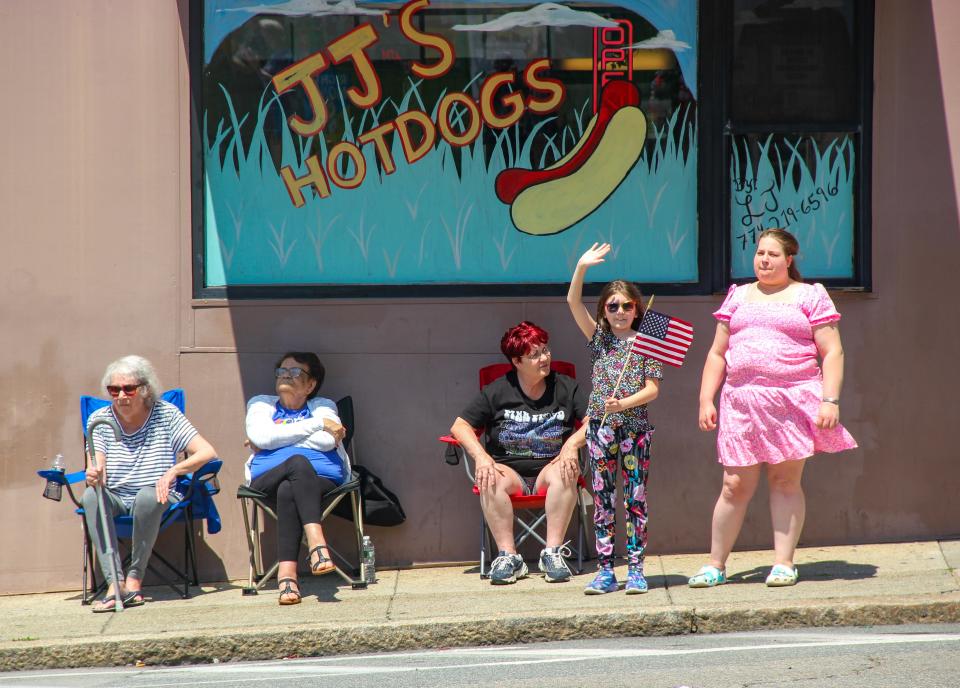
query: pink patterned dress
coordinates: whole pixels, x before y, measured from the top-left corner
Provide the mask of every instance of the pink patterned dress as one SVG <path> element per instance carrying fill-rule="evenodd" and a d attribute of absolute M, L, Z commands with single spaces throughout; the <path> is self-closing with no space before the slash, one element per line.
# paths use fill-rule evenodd
<path fill-rule="evenodd" d="M 824 287 L 818 283 L 800 285 L 796 303 L 749 302 L 745 299 L 752 285 L 730 286 L 726 299 L 713 317 L 729 324 L 730 336 L 726 359 L 726 377 L 719 404 L 718 458 L 722 465 L 738 467 L 803 459 L 819 452 L 835 452 L 858 447 L 853 437 L 840 424 L 832 429 L 817 429 L 815 422 L 822 397 L 822 373 L 818 363 L 818 351 L 812 335 L 815 326 L 841 319 Z"/>

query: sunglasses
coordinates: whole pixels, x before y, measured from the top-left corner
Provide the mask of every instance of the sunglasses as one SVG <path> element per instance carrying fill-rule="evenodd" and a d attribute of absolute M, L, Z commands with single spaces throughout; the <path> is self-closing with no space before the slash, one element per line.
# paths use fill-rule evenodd
<path fill-rule="evenodd" d="M 110 396 L 115 398 L 119 397 L 121 390 L 128 396 L 135 396 L 142 385 L 142 384 L 116 385 L 108 385 L 106 389 Z"/>
<path fill-rule="evenodd" d="M 629 301 L 624 303 L 611 302 L 606 304 L 606 311 L 611 314 L 616 314 L 621 308 L 624 313 L 635 311 L 635 304 Z"/>
<path fill-rule="evenodd" d="M 543 357 L 548 357 L 551 355 L 551 351 L 549 347 L 545 346 L 538 352 L 534 352 L 523 357 L 528 360 L 534 362 L 539 361 Z"/>
<path fill-rule="evenodd" d="M 304 369 L 297 367 L 286 368 L 282 367 L 275 368 L 275 375 L 277 379 L 287 377 L 295 379 L 306 373 Z"/>

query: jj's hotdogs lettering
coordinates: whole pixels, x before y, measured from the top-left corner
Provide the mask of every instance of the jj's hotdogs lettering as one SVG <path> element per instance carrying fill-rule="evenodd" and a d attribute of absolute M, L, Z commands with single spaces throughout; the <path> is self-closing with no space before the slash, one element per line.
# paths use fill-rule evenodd
<path fill-rule="evenodd" d="M 314 154 L 304 161 L 308 172 L 299 178 L 290 166 L 281 167 L 280 172 L 293 205 L 299 208 L 305 204 L 304 189 L 312 186 L 322 199 L 331 195 L 330 182 L 343 189 L 356 188 L 364 182 L 367 164 L 360 147 L 372 145 L 383 174 L 392 174 L 397 168 L 387 139 L 391 134 L 398 137 L 406 162 L 411 164 L 423 158 L 435 145 L 438 135 L 453 147 L 470 145 L 480 135 L 483 123 L 494 129 L 504 129 L 516 123 L 526 111 L 541 115 L 555 111 L 564 100 L 566 94 L 563 82 L 542 76 L 549 68 L 549 59 L 543 58 L 529 63 L 520 76 L 529 94 L 526 99 L 516 88 L 517 75 L 513 72 L 494 72 L 481 83 L 477 101 L 463 92 L 449 92 L 440 101 L 436 110 L 436 122 L 424 111 L 409 110 L 359 136 L 356 143 L 344 140 L 332 145 L 324 161 Z M 346 97 L 359 109 L 372 109 L 380 103 L 383 95 L 380 79 L 368 54 L 380 39 L 373 24 L 365 23 L 333 40 L 324 48 L 277 73 L 272 81 L 278 95 L 299 88 L 308 100 L 312 116 L 308 119 L 295 114 L 287 118 L 290 129 L 301 136 L 309 137 L 321 133 L 328 122 L 327 108 L 314 77 L 334 65 L 352 66 L 359 82 L 346 90 Z M 453 68 L 455 57 L 453 45 L 442 36 L 421 31 L 414 26 L 414 15 L 430 6 L 428 0 L 411 0 L 399 10 L 399 26 L 404 36 L 413 43 L 438 54 L 436 60 L 427 64 L 414 62 L 410 69 L 414 76 L 425 79 L 441 78 Z M 451 121 L 456 105 L 462 110 L 464 125 L 456 128 Z M 340 162 L 344 157 L 353 162 L 353 176 L 344 176 Z"/>

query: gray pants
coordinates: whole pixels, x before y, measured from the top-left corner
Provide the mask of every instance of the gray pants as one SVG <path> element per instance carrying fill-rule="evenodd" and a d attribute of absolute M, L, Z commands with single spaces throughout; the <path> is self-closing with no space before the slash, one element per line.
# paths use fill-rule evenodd
<path fill-rule="evenodd" d="M 96 490 L 92 487 L 87 487 L 82 498 L 87 528 L 97 552 L 97 558 L 103 575 L 109 584 L 113 583 L 112 565 L 106 554 L 107 542 L 111 542 L 117 571 L 122 573 L 114 521 L 114 515 L 133 515 L 132 542 L 132 558 L 127 574 L 131 578 L 142 580 L 158 534 L 161 518 L 168 505 L 158 503 L 156 496 L 156 489 L 152 487 L 142 488 L 137 494 L 131 507 L 127 507 L 122 500 L 107 488 L 103 488 L 104 499 L 108 513 L 108 533 L 103 532 Z M 179 501 L 175 494 L 170 494 L 168 498 L 172 502 Z"/>

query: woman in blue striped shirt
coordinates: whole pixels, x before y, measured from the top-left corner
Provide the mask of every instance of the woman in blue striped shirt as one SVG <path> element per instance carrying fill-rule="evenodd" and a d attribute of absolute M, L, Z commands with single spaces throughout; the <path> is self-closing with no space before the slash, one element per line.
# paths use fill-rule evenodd
<path fill-rule="evenodd" d="M 158 532 L 161 518 L 169 501 L 179 501 L 184 496 L 175 490 L 177 476 L 192 472 L 217 456 L 216 452 L 176 407 L 160 398 L 160 388 L 156 373 L 148 360 L 139 356 L 126 356 L 109 364 L 102 379 L 103 387 L 112 399 L 111 405 L 100 409 L 89 416 L 88 425 L 100 418 L 113 418 L 121 428 L 121 438 L 115 437 L 109 426 L 101 424 L 94 429 L 93 441 L 97 464 L 88 466 L 83 503 L 88 530 L 98 551 L 98 561 L 108 586 L 105 597 L 93 605 L 93 612 L 107 612 L 115 609 L 116 582 L 112 578 L 114 568 L 106 555 L 107 543 L 111 541 L 117 571 L 122 572 L 113 517 L 119 515 L 132 515 L 133 523 L 131 562 L 119 591 L 126 607 L 143 605 L 142 581 Z M 95 486 L 99 481 L 103 484 L 109 532 L 104 533 Z M 176 456 L 185 451 L 188 459 L 177 463 Z"/>

